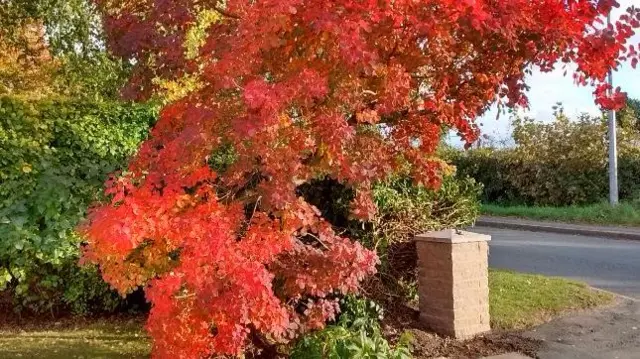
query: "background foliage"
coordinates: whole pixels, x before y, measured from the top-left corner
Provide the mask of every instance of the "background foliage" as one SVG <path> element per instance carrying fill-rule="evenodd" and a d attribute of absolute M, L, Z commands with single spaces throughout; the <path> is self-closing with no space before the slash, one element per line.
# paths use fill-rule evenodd
<path fill-rule="evenodd" d="M 104 35 L 99 15 L 92 0 L 11 0 L 0 2 L 0 95 L 20 96 L 27 99 L 40 99 L 52 96 L 66 96 L 72 98 L 86 98 L 91 100 L 116 99 L 122 86 L 127 79 L 130 67 L 128 61 L 113 58 L 106 50 L 104 44 Z"/>
<path fill-rule="evenodd" d="M 485 148 L 470 150 L 465 152 L 453 150 L 446 155 L 457 166 L 460 176 L 469 176 L 484 184 L 482 200 L 489 203 L 540 205 L 557 206 L 596 203 L 606 199 L 608 195 L 608 156 L 607 123 L 605 118 L 583 115 L 572 121 L 559 109 L 555 115 L 555 120 L 550 123 L 539 122 L 529 118 L 515 119 L 513 126 L 513 138 L 516 145 L 512 148 Z M 640 183 L 637 179 L 640 174 L 640 137 L 629 112 L 622 112 L 620 122 L 632 125 L 619 127 L 618 134 L 620 196 L 623 201 L 637 199 L 640 194 Z"/>
<path fill-rule="evenodd" d="M 22 28 L 17 28 L 13 36 L 19 37 L 22 42 L 19 46 L 6 37 L 0 36 L 0 95 L 19 95 L 26 98 L 41 98 L 51 95 L 53 88 L 53 80 L 52 76 L 57 66 L 56 62 L 52 58 L 44 43 L 42 26 L 30 25 Z"/>
<path fill-rule="evenodd" d="M 20 36 L 21 29 L 36 24 L 42 25 L 47 42 L 47 48 L 55 55 L 75 55 L 90 56 L 97 52 L 101 52 L 104 47 L 102 43 L 103 33 L 99 15 L 92 0 L 11 0 L 0 2 L 0 37 L 15 46 L 20 47 L 24 45 L 24 38 Z"/>
<path fill-rule="evenodd" d="M 86 311 L 94 304 L 100 309 L 112 308 L 119 303 L 98 276 L 94 268 L 77 269 L 80 240 L 73 230 L 85 215 L 89 204 L 99 199 L 102 187 L 107 174 L 121 167 L 145 137 L 156 116 L 156 111 L 152 106 L 60 100 L 24 101 L 10 97 L 0 97 L 0 239 L 0 288 L 8 288 L 21 306 L 37 311 L 67 306 L 78 312 Z"/>

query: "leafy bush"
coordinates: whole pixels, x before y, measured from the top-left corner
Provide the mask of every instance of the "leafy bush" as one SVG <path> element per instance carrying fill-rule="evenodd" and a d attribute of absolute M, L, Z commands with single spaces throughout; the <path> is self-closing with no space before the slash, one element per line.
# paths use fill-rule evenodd
<path fill-rule="evenodd" d="M 85 215 L 90 203 L 100 198 L 101 189 L 107 174 L 121 167 L 126 160 L 137 148 L 156 116 L 155 110 L 149 106 L 50 100 L 28 103 L 9 97 L 1 97 L 0 105 L 0 288 L 8 287 L 14 293 L 20 308 L 28 308 L 38 312 L 64 305 L 77 312 L 85 312 L 95 305 L 110 309 L 117 305 L 116 297 L 100 279 L 93 268 L 77 269 L 80 239 L 73 229 Z"/>
<path fill-rule="evenodd" d="M 374 186 L 374 200 L 378 208 L 378 215 L 371 221 L 373 245 L 377 247 L 409 240 L 421 232 L 449 228 L 462 228 L 473 223 L 479 213 L 479 195 L 483 187 L 469 177 L 458 179 L 452 176 L 448 176 L 443 179 L 441 187 L 436 190 L 414 185 L 408 178 L 399 178 Z"/>
<path fill-rule="evenodd" d="M 608 196 L 608 179 L 607 128 L 606 121 L 601 118 L 582 115 L 575 121 L 571 121 L 560 109 L 552 123 L 541 123 L 528 118 L 515 120 L 513 135 L 516 144 L 514 148 L 498 149 L 487 148 L 467 151 L 450 153 L 450 160 L 456 165 L 459 175 L 472 177 L 484 185 L 483 201 L 490 203 L 558 206 L 597 203 Z M 619 132 L 618 144 L 619 153 L 620 194 L 622 199 L 632 199 L 640 195 L 640 184 L 637 180 L 640 170 L 640 152 L 637 148 L 638 137 L 634 130 L 622 128 Z"/>
<path fill-rule="evenodd" d="M 341 315 L 335 324 L 329 326 L 322 330 L 307 335 L 298 340 L 291 353 L 291 359 L 348 359 L 355 358 L 398 359 L 411 358 L 410 343 L 412 339 L 409 334 L 403 335 L 394 347 L 382 336 L 379 323 L 382 318 L 382 308 L 370 300 L 364 299 L 358 299 L 350 296 L 341 301 Z"/>
<path fill-rule="evenodd" d="M 435 190 L 416 185 L 407 177 L 398 176 L 388 181 L 377 183 L 373 189 L 373 198 L 378 210 L 374 217 L 366 222 L 350 219 L 349 214 L 349 206 L 354 196 L 353 191 L 331 179 L 316 180 L 299 188 L 299 192 L 308 201 L 318 207 L 322 214 L 339 232 L 357 240 L 367 247 L 376 250 L 381 261 L 378 271 L 378 275 L 369 282 L 369 292 L 374 296 L 391 291 L 405 297 L 412 297 L 411 283 L 415 282 L 415 274 L 417 257 L 413 237 L 423 232 L 448 228 L 463 228 L 473 223 L 479 214 L 482 186 L 470 177 L 460 178 L 450 175 L 443 178 L 441 187 Z M 383 286 L 385 290 L 375 290 Z"/>

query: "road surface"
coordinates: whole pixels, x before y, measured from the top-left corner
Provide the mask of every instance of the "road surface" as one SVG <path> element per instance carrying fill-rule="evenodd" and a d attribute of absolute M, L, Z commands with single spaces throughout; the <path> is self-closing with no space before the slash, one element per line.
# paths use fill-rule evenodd
<path fill-rule="evenodd" d="M 491 267 L 514 270 L 524 272 L 566 277 L 584 281 L 594 287 L 603 289 L 634 298 L 640 299 L 640 241 L 620 240 L 548 233 L 476 227 L 470 231 L 491 235 L 489 263 Z"/>

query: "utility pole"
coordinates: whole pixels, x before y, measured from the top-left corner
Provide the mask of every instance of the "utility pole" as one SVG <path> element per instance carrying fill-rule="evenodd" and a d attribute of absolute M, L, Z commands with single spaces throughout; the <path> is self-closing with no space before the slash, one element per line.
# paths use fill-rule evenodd
<path fill-rule="evenodd" d="M 610 110 L 608 118 L 609 150 L 609 193 L 610 205 L 615 206 L 619 203 L 618 183 L 618 166 L 617 149 L 616 118 L 616 114 L 615 110 Z M 610 94 L 613 94 L 613 71 L 609 69 L 608 78 L 608 82 L 611 87 Z M 606 21 L 609 28 L 611 25 L 611 13 L 610 12 Z"/>

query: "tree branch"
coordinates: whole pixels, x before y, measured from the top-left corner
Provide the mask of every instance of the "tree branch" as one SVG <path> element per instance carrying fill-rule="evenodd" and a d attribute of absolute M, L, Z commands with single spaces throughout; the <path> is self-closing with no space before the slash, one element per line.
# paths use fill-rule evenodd
<path fill-rule="evenodd" d="M 240 17 L 225 10 L 220 8 L 219 6 L 215 6 L 214 9 L 217 12 L 226 17 L 232 18 L 235 19 L 240 19 Z"/>

